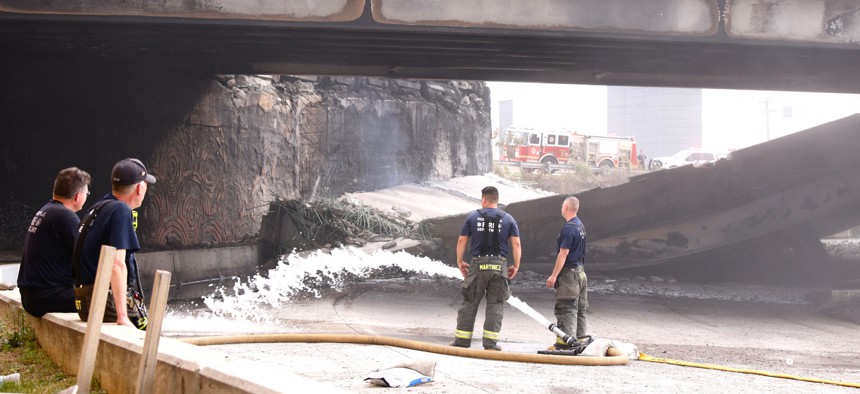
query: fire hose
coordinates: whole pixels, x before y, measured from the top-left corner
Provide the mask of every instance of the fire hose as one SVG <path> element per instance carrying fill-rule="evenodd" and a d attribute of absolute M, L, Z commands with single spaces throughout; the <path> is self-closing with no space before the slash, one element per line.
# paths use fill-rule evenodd
<path fill-rule="evenodd" d="M 490 360 L 524 362 L 565 365 L 593 365 L 597 366 L 624 365 L 629 363 L 628 356 L 617 349 L 608 348 L 606 357 L 572 356 L 549 355 L 493 351 L 464 348 L 391 337 L 353 334 L 256 334 L 252 335 L 216 336 L 185 338 L 181 340 L 187 343 L 201 346 L 214 345 L 260 343 L 344 343 L 391 346 L 446 355 Z"/>
<path fill-rule="evenodd" d="M 625 353 L 613 347 L 607 348 L 606 357 L 578 356 L 585 346 L 591 342 L 591 336 L 577 338 L 567 334 L 554 324 L 539 320 L 542 323 L 548 323 L 547 328 L 572 349 L 565 351 L 541 351 L 537 354 L 491 351 L 456 347 L 391 337 L 354 334 L 263 334 L 228 336 L 215 336 L 188 338 L 180 339 L 186 343 L 203 346 L 212 345 L 259 343 L 345 343 L 392 346 L 446 355 L 491 360 L 566 365 L 624 365 L 629 363 L 629 358 Z M 638 360 L 644 361 L 738 373 L 752 374 L 764 376 L 848 387 L 860 388 L 860 384 L 854 383 L 803 377 L 757 370 L 745 369 L 653 357 L 640 352 Z"/>
<path fill-rule="evenodd" d="M 674 365 L 700 368 L 724 371 L 738 373 L 751 374 L 779 378 L 802 381 L 835 385 L 847 387 L 860 388 L 860 383 L 855 383 L 803 377 L 785 374 L 757 370 L 736 368 L 717 365 L 691 362 L 669 359 L 653 357 L 640 352 L 639 360 L 644 361 L 669 364 Z"/>
<path fill-rule="evenodd" d="M 353 334 L 251 334 L 253 335 L 211 336 L 184 338 L 180 341 L 199 346 L 258 343 L 344 343 L 391 346 L 445 355 L 492 360 L 564 365 L 584 365 L 599 366 L 624 365 L 629 363 L 628 356 L 617 349 L 611 348 L 607 349 L 606 357 L 572 356 L 491 351 L 456 347 L 391 337 Z M 667 364 L 757 375 L 847 387 L 860 388 L 860 383 L 854 383 L 802 377 L 756 370 L 744 369 L 653 357 L 640 352 L 639 360 Z"/>

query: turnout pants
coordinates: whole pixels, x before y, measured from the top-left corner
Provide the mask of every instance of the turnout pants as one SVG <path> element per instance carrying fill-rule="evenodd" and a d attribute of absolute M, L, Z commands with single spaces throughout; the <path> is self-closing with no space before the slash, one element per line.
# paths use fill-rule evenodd
<path fill-rule="evenodd" d="M 557 319 L 557 327 L 569 335 L 575 335 L 579 337 L 585 336 L 587 327 L 585 314 L 588 308 L 587 287 L 587 278 L 582 265 L 575 268 L 569 268 L 565 267 L 559 275 L 556 282 L 556 299 L 554 312 Z M 560 338 L 557 338 L 557 343 L 565 344 Z"/>
<path fill-rule="evenodd" d="M 455 343 L 461 346 L 468 347 L 471 343 L 477 312 L 482 299 L 486 298 L 486 313 L 482 338 L 484 348 L 490 348 L 497 344 L 504 314 L 504 304 L 511 295 L 507 275 L 507 263 L 504 257 L 473 257 L 470 266 L 468 275 L 464 279 L 461 285 L 463 296 L 463 302 L 458 312 L 457 325 L 455 333 Z"/>
<path fill-rule="evenodd" d="M 140 330 L 145 330 L 148 324 L 147 315 L 142 295 L 132 289 L 128 289 L 126 303 L 126 309 L 129 320 Z M 85 322 L 87 321 L 92 299 L 93 285 L 74 286 L 74 299 L 75 307 L 80 319 Z M 117 317 L 116 306 L 113 298 L 112 289 L 109 289 L 103 318 L 103 322 L 117 322 Z"/>

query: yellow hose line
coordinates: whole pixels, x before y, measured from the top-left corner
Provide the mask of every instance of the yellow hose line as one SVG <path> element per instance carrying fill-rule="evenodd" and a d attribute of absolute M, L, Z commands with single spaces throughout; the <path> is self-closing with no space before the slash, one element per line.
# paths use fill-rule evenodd
<path fill-rule="evenodd" d="M 629 362 L 628 356 L 611 347 L 607 352 L 607 357 L 565 356 L 492 351 L 454 347 L 399 338 L 380 336 L 345 334 L 256 334 L 258 335 L 215 336 L 188 338 L 179 339 L 187 343 L 203 346 L 210 345 L 261 343 L 345 343 L 392 346 L 447 355 L 491 360 L 524 362 L 566 365 L 623 365 Z"/>
<path fill-rule="evenodd" d="M 640 352 L 639 360 L 653 362 L 692 367 L 717 370 L 729 372 L 741 373 L 759 375 L 778 378 L 789 379 L 808 382 L 821 383 L 847 387 L 860 388 L 860 383 L 853 383 L 820 379 L 801 377 L 792 375 L 755 370 L 729 367 L 711 364 L 698 363 L 669 359 L 653 357 Z"/>

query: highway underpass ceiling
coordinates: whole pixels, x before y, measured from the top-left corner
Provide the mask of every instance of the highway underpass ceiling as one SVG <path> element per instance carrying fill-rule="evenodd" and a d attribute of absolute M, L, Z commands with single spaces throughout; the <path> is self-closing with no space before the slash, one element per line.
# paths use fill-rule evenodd
<path fill-rule="evenodd" d="M 616 0 L 590 1 L 546 0 L 520 1 L 476 0 L 319 0 L 312 2 L 209 0 L 72 0 L 60 1 L 0 0 L 0 48 L 5 58 L 25 62 L 96 62 L 158 66 L 215 73 L 263 73 L 361 75 L 403 78 L 529 81 L 609 85 L 666 86 L 844 92 L 860 93 L 856 69 L 860 61 L 860 0 L 658 0 L 638 1 Z"/>

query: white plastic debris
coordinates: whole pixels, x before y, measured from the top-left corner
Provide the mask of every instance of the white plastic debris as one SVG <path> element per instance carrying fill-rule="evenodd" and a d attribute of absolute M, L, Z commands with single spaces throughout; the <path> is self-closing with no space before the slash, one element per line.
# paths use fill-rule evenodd
<path fill-rule="evenodd" d="M 363 380 L 373 384 L 385 387 L 410 387 L 426 383 L 431 382 L 435 373 L 435 361 L 424 361 L 418 360 L 394 365 L 369 373 Z"/>

